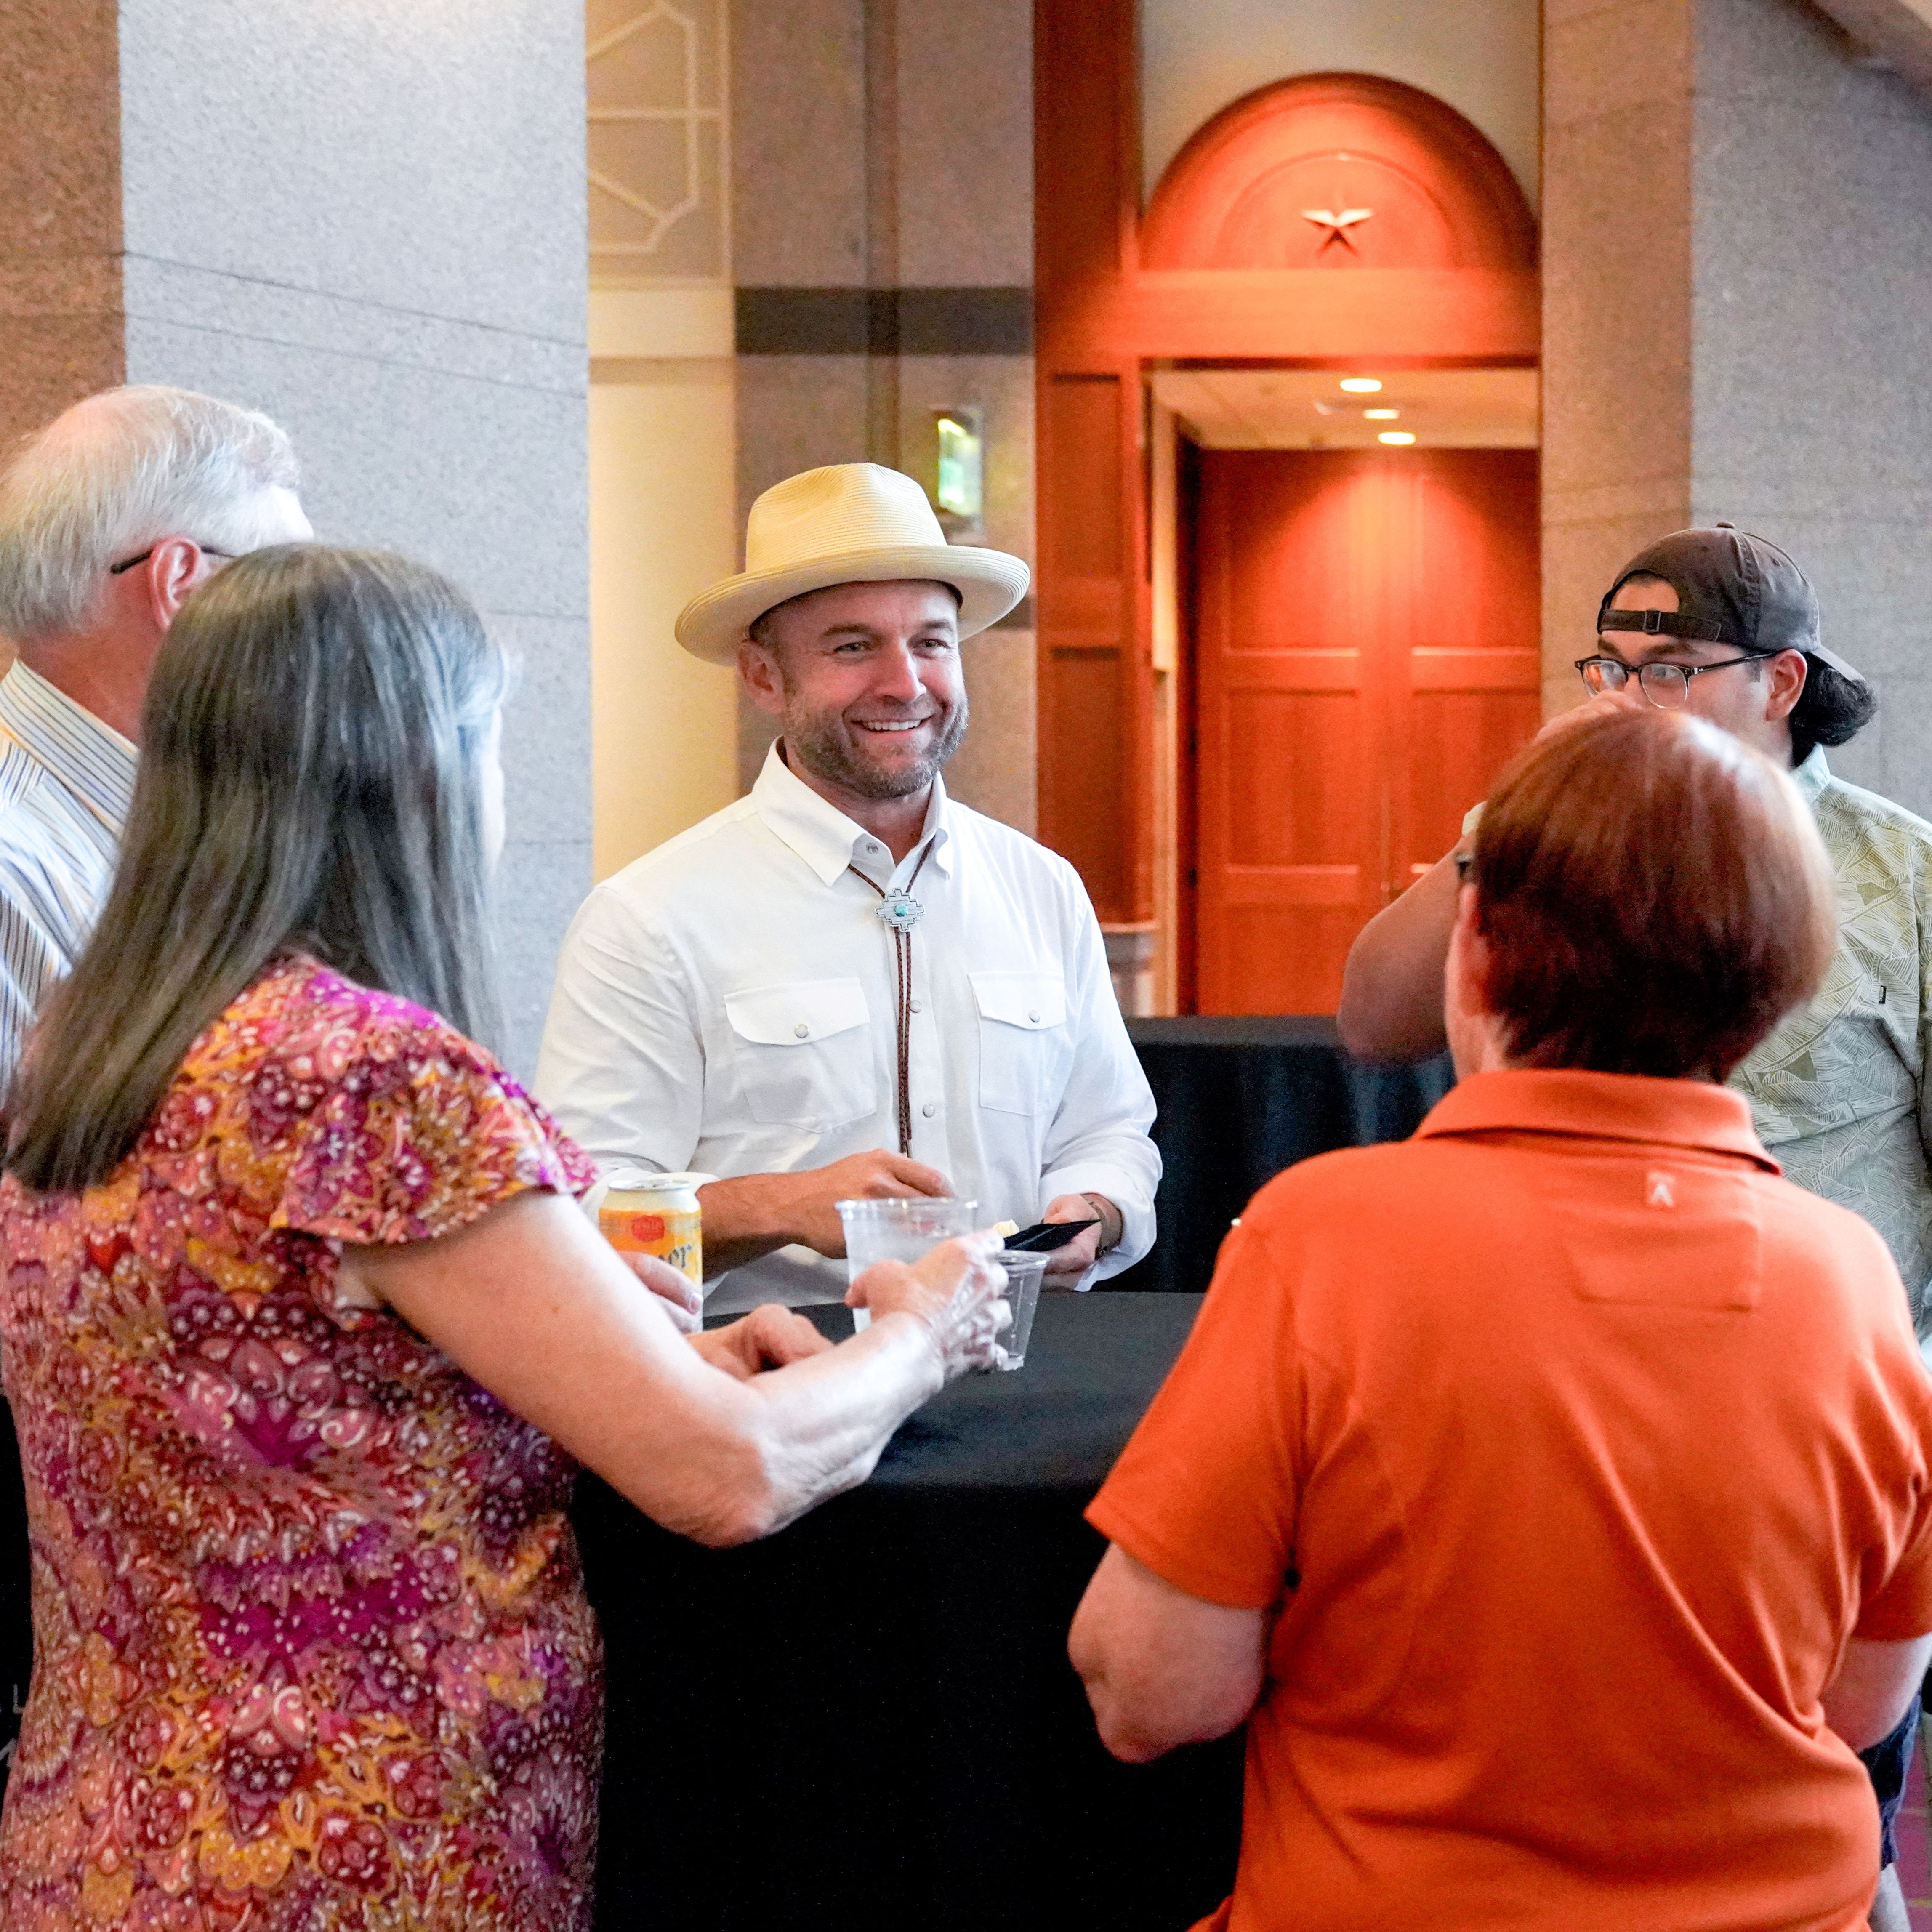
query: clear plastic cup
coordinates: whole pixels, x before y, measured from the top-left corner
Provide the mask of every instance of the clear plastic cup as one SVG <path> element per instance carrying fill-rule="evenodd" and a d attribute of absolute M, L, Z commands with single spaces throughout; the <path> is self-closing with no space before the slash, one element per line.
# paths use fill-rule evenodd
<path fill-rule="evenodd" d="M 1002 1370 L 1017 1370 L 1023 1366 L 1040 1297 L 1043 1275 L 1051 1256 L 1046 1253 L 1003 1250 L 995 1257 L 1006 1275 L 1006 1296 L 1012 1311 L 1012 1324 L 998 1344 L 997 1367 Z"/>
<path fill-rule="evenodd" d="M 943 1241 L 975 1232 L 977 1202 L 922 1196 L 909 1198 L 847 1200 L 836 1204 L 844 1228 L 848 1258 L 848 1282 L 877 1261 L 886 1260 L 914 1263 Z M 861 1307 L 853 1310 L 855 1333 L 869 1325 L 870 1310 Z"/>

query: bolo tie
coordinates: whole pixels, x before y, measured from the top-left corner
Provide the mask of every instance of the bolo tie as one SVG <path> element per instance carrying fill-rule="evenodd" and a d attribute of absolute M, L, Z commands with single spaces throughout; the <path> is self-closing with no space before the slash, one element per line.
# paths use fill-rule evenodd
<path fill-rule="evenodd" d="M 910 1158 L 911 1113 L 909 1088 L 910 1025 L 912 986 L 912 942 L 914 929 L 923 916 L 924 908 L 910 891 L 933 848 L 933 842 L 929 840 L 904 889 L 888 890 L 849 862 L 848 868 L 880 896 L 875 916 L 890 932 L 895 953 L 897 1072 L 897 1117 L 901 1156 Z"/>

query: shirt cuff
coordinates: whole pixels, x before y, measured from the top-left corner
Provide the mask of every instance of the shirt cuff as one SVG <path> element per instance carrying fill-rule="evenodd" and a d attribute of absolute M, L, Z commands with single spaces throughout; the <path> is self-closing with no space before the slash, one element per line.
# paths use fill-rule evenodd
<path fill-rule="evenodd" d="M 1092 1193 L 1105 1196 L 1120 1212 L 1123 1234 L 1118 1246 L 1103 1256 L 1078 1285 L 1082 1290 L 1122 1272 L 1143 1258 L 1151 1249 L 1156 1233 L 1154 1204 L 1144 1183 L 1098 1162 L 1082 1162 L 1050 1171 L 1042 1178 L 1041 1204 L 1067 1193 Z"/>

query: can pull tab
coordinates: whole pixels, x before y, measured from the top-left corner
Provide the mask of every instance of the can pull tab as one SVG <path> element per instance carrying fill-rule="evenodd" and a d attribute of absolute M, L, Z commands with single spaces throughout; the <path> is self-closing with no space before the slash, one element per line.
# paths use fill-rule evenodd
<path fill-rule="evenodd" d="M 579 1204 L 594 1226 L 605 1196 L 614 1186 L 627 1190 L 680 1186 L 694 1189 L 714 1182 L 720 1177 L 708 1173 L 694 1171 L 668 1174 L 619 1165 L 600 1172 L 590 1189 L 579 1199 Z"/>

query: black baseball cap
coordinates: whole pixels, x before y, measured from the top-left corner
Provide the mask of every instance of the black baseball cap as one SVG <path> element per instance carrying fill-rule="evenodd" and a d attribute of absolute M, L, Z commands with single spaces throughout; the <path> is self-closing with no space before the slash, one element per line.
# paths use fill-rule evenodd
<path fill-rule="evenodd" d="M 1727 644 L 1749 652 L 1797 649 L 1854 682 L 1864 682 L 1862 674 L 1820 643 L 1818 598 L 1808 578 L 1784 550 L 1768 541 L 1721 522 L 1714 526 L 1686 528 L 1663 538 L 1630 561 L 1618 577 L 1600 605 L 1598 630 L 1672 635 L 1692 640 Z M 1654 577 L 1669 584 L 1678 596 L 1676 613 L 1612 610 L 1611 601 L 1626 582 L 1638 574 Z"/>

